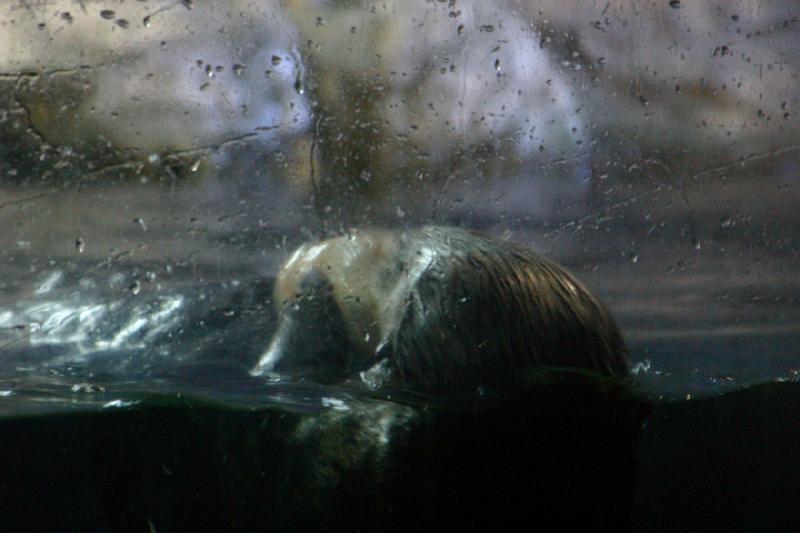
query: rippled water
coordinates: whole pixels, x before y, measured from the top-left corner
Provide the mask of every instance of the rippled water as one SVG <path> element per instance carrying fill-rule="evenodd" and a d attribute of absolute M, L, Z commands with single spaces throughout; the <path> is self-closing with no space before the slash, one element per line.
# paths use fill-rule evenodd
<path fill-rule="evenodd" d="M 299 389 L 287 392 L 288 385 L 268 384 L 250 377 L 245 370 L 268 337 L 273 317 L 268 302 L 269 283 L 243 283 L 236 281 L 199 286 L 153 283 L 144 288 L 133 286 L 131 272 L 118 269 L 108 275 L 98 272 L 78 276 L 59 270 L 42 273 L 30 295 L 0 309 L 0 411 L 3 415 L 66 410 L 127 407 L 150 394 L 186 395 L 245 406 L 280 404 L 305 409 L 316 408 L 320 402 L 309 399 L 309 394 Z"/>
<path fill-rule="evenodd" d="M 0 308 L 0 416 L 7 416 L 103 409 L 128 408 L 165 399 L 205 402 L 246 409 L 269 407 L 309 413 L 325 409 L 348 410 L 348 401 L 359 398 L 392 398 L 392 393 L 371 393 L 358 388 L 324 385 L 304 381 L 278 382 L 251 376 L 248 372 L 265 350 L 276 317 L 269 300 L 272 280 L 239 281 L 163 286 L 156 284 L 146 290 L 133 290 L 128 286 L 129 272 L 117 269 L 113 274 L 75 276 L 58 270 L 42 273 L 30 296 Z M 418 401 L 415 395 L 394 391 L 394 397 L 405 394 L 405 401 Z"/>
<path fill-rule="evenodd" d="M 323 409 L 347 409 L 347 400 L 365 395 L 363 390 L 318 385 L 310 382 L 274 382 L 250 376 L 247 371 L 258 360 L 271 335 L 276 316 L 269 301 L 271 279 L 234 279 L 224 282 L 185 283 L 150 274 L 145 264 L 79 274 L 57 269 L 39 272 L 27 295 L 0 307 L 0 416 L 83 410 L 127 408 L 157 396 L 212 402 L 240 408 L 278 407 L 312 413 Z M 797 361 L 785 356 L 797 340 L 795 333 L 777 332 L 765 336 L 756 330 L 753 334 L 681 336 L 631 340 L 631 367 L 641 392 L 648 397 L 687 398 L 719 393 L 754 383 L 792 378 Z"/>

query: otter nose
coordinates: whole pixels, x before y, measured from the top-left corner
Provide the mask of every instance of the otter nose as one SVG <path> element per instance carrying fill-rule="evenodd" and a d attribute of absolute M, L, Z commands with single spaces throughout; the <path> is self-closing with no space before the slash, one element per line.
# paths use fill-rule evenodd
<path fill-rule="evenodd" d="M 278 334 L 272 340 L 268 348 L 261 357 L 255 367 L 252 368 L 249 373 L 253 376 L 267 376 L 272 377 L 276 376 L 280 366 L 280 363 L 284 358 L 286 346 L 285 336 Z"/>

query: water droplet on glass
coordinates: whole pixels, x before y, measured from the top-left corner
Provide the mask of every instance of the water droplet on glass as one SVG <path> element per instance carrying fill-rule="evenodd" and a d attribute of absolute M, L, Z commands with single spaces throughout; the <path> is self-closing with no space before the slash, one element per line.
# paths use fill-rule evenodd
<path fill-rule="evenodd" d="M 103 19 L 110 20 L 114 18 L 115 16 L 115 11 L 111 10 L 102 10 L 101 12 L 100 10 L 100 15 Z"/>
<path fill-rule="evenodd" d="M 212 66 L 210 65 L 206 65 L 205 72 L 206 70 L 206 75 L 210 78 L 214 76 L 214 74 L 215 74 Z"/>
<path fill-rule="evenodd" d="M 630 253 L 629 251 L 629 261 L 634 264 L 637 263 L 639 258 L 637 253 L 635 251 L 631 251 Z"/>
<path fill-rule="evenodd" d="M 125 29 L 129 28 L 129 22 L 125 19 L 118 19 L 117 21 L 116 19 L 116 24 L 123 29 Z"/>
<path fill-rule="evenodd" d="M 459 36 L 463 35 L 464 29 L 464 25 L 462 24 L 463 25 L 459 25 L 457 29 L 457 32 Z"/>
<path fill-rule="evenodd" d="M 271 61 L 272 65 L 278 65 L 281 63 L 282 59 L 280 56 L 274 55 L 271 57 Z"/>
<path fill-rule="evenodd" d="M 192 9 L 194 6 L 194 0 L 182 0 L 182 4 L 188 9 Z"/>
<path fill-rule="evenodd" d="M 495 28 L 493 25 L 481 25 L 479 29 L 482 32 L 493 32 Z"/>
<path fill-rule="evenodd" d="M 201 160 L 199 159 L 192 164 L 190 168 L 191 172 L 197 172 L 201 164 Z"/>
<path fill-rule="evenodd" d="M 205 83 L 201 85 L 200 88 L 201 91 L 205 91 L 210 87 L 210 83 Z"/>
<path fill-rule="evenodd" d="M 85 243 L 83 239 L 81 238 L 77 238 L 75 242 L 75 246 L 76 250 L 79 254 L 84 252 L 85 248 Z"/>
<path fill-rule="evenodd" d="M 405 212 L 398 206 L 396 209 L 396 216 L 399 218 L 404 218 L 405 216 Z"/>
<path fill-rule="evenodd" d="M 499 59 L 496 59 L 494 65 L 494 67 L 496 71 L 500 71 L 501 70 L 500 61 Z"/>
<path fill-rule="evenodd" d="M 130 285 L 128 289 L 131 293 L 134 296 L 139 294 L 141 289 L 141 285 L 139 281 L 135 281 Z"/>
<path fill-rule="evenodd" d="M 669 6 L 674 9 L 677 9 L 681 7 L 681 3 L 680 0 L 670 0 L 669 2 Z"/>
<path fill-rule="evenodd" d="M 295 80 L 294 87 L 295 91 L 300 95 L 304 94 L 304 90 L 302 82 L 302 80 L 299 74 L 298 75 Z"/>
<path fill-rule="evenodd" d="M 233 72 L 236 76 L 240 76 L 244 73 L 245 66 L 241 64 L 234 64 L 233 67 Z"/>
<path fill-rule="evenodd" d="M 140 226 L 142 230 L 146 231 L 147 227 L 146 223 L 142 218 L 138 217 L 132 220 L 134 221 L 132 222 Z"/>
<path fill-rule="evenodd" d="M 738 22 L 739 20 L 739 15 L 735 14 L 731 17 L 734 22 Z"/>
<path fill-rule="evenodd" d="M 68 12 L 62 12 L 61 15 L 61 19 L 69 23 L 71 23 L 73 20 L 73 16 Z"/>
<path fill-rule="evenodd" d="M 695 250 L 699 250 L 700 248 L 700 241 L 697 239 L 693 237 L 692 240 L 692 247 L 693 245 Z"/>
<path fill-rule="evenodd" d="M 144 26 L 144 27 L 149 28 L 151 25 L 151 16 L 149 15 L 144 17 L 142 22 Z"/>

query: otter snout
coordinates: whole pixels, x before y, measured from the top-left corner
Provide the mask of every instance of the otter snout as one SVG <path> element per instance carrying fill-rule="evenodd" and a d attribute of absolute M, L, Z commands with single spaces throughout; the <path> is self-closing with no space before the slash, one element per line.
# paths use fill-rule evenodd
<path fill-rule="evenodd" d="M 324 383 L 342 380 L 351 372 L 352 348 L 347 337 L 345 324 L 340 311 L 334 300 L 329 281 L 317 272 L 312 272 L 304 279 L 299 292 L 283 304 L 279 316 L 277 328 L 267 349 L 249 373 L 254 376 L 267 376 L 275 378 L 307 378 Z"/>

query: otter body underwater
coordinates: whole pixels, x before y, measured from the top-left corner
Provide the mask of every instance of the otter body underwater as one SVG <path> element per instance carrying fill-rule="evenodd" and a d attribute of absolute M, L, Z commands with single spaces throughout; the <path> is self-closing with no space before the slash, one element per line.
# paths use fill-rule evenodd
<path fill-rule="evenodd" d="M 458 228 L 426 227 L 411 231 L 363 230 L 322 242 L 305 244 L 296 250 L 278 274 L 273 299 L 280 312 L 278 326 L 270 345 L 251 373 L 255 375 L 292 375 L 330 384 L 360 378 L 371 387 L 390 386 L 431 393 L 466 392 L 482 386 L 502 388 L 514 385 L 526 367 L 554 366 L 590 370 L 606 376 L 627 376 L 626 351 L 622 335 L 606 307 L 569 272 L 521 245 L 500 241 Z"/>

